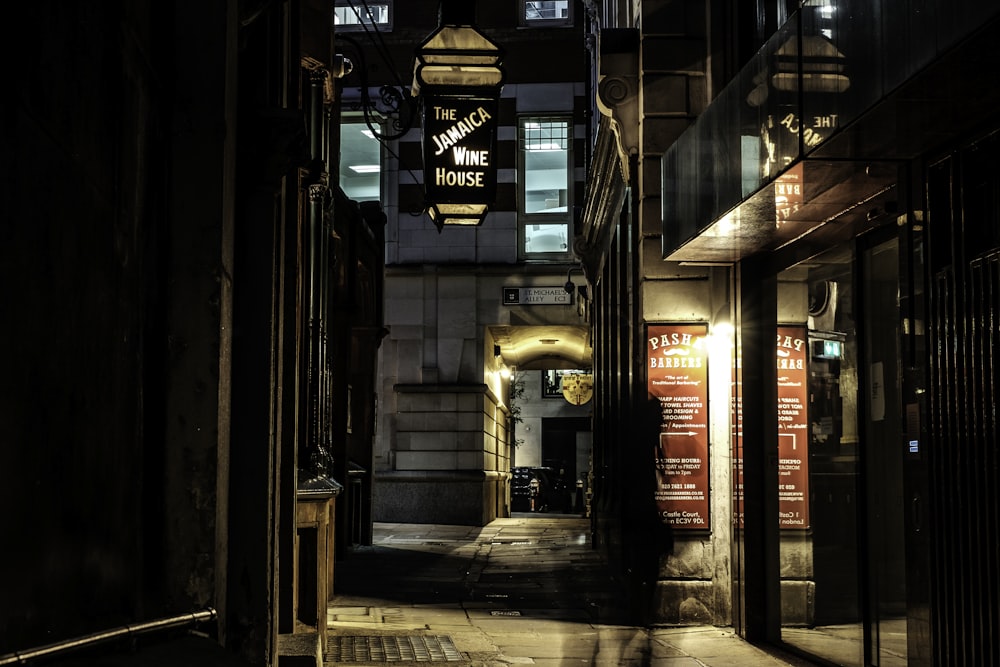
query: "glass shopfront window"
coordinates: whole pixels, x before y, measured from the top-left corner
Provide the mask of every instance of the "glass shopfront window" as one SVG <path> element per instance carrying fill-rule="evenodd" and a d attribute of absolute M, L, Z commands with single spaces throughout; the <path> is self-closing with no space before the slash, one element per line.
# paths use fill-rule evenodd
<path fill-rule="evenodd" d="M 789 479 L 808 488 L 808 523 L 791 526 L 780 519 L 782 640 L 845 665 L 860 665 L 863 654 L 863 636 L 858 541 L 859 524 L 858 347 L 854 307 L 853 252 L 843 245 L 782 272 L 779 278 L 779 322 L 779 331 L 801 332 L 803 369 L 794 371 L 781 370 L 783 341 L 778 341 L 779 508 Z M 793 415 L 794 422 L 783 421 L 792 411 L 786 398 L 794 394 L 799 382 L 806 391 L 805 405 L 793 404 L 805 413 Z M 795 451 L 783 444 L 788 426 L 806 425 Z"/>

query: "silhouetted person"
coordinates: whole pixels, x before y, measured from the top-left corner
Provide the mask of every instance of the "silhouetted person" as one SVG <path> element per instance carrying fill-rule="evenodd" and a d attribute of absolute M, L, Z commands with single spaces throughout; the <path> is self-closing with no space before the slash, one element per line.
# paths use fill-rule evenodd
<path fill-rule="evenodd" d="M 622 518 L 624 535 L 627 541 L 627 556 L 628 566 L 637 576 L 631 576 L 630 605 L 632 615 L 640 622 L 645 622 L 652 617 L 653 592 L 658 579 L 661 554 L 668 554 L 673 552 L 673 536 L 672 527 L 661 515 L 656 502 L 657 479 L 655 468 L 663 420 L 661 403 L 656 399 L 647 399 L 635 405 L 627 440 L 647 455 L 633 458 L 635 466 L 625 475 L 634 481 L 623 489 L 627 499 Z"/>

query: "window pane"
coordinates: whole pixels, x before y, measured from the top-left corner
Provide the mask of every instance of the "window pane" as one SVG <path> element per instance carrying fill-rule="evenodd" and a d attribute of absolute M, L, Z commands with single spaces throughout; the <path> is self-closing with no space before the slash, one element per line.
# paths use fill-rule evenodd
<path fill-rule="evenodd" d="M 525 10 L 525 19 L 530 21 L 543 20 L 563 20 L 569 18 L 569 0 L 525 0 L 524 6 Z"/>
<path fill-rule="evenodd" d="M 523 214 L 566 214 L 568 210 L 569 156 L 569 122 L 560 120 L 556 121 L 524 120 L 522 126 L 521 146 L 524 164 Z"/>
<path fill-rule="evenodd" d="M 357 201 L 381 200 L 381 145 L 364 122 L 344 122 L 341 126 L 340 186 L 348 197 Z"/>
<path fill-rule="evenodd" d="M 344 30 L 361 30 L 366 26 L 370 29 L 374 23 L 379 29 L 390 28 L 390 3 L 363 2 L 359 0 L 354 1 L 342 4 L 338 2 L 334 9 L 334 23 L 337 28 Z"/>
<path fill-rule="evenodd" d="M 530 224 L 525 226 L 525 252 L 532 253 L 565 253 L 568 249 L 568 224 Z"/>

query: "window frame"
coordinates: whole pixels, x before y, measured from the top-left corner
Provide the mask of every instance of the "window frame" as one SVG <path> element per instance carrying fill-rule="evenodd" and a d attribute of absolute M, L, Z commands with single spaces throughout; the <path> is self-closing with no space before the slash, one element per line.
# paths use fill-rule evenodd
<path fill-rule="evenodd" d="M 573 224 L 573 199 L 575 182 L 574 153 L 575 125 L 571 113 L 533 114 L 518 115 L 516 130 L 517 176 L 518 255 L 519 260 L 563 262 L 573 257 L 572 246 L 574 229 Z M 565 185 L 566 197 L 565 211 L 556 213 L 527 213 L 527 195 L 526 152 L 524 144 L 524 131 L 526 123 L 533 121 L 546 123 L 563 122 L 566 127 L 566 181 Z M 529 252 L 526 247 L 529 225 L 563 225 L 566 235 L 566 248 L 560 251 L 541 252 L 537 251 Z"/>

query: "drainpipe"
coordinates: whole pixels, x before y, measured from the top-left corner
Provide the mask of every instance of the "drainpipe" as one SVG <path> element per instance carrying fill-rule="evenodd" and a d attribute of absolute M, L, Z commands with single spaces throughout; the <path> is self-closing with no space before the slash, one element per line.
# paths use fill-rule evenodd
<path fill-rule="evenodd" d="M 309 418 L 305 460 L 300 465 L 307 477 L 325 477 L 331 475 L 327 443 L 330 426 L 329 401 L 330 380 L 328 367 L 326 317 L 328 295 L 330 230 L 325 210 L 329 195 L 329 189 L 324 179 L 325 159 L 327 145 L 325 99 L 329 73 L 324 69 L 313 69 L 309 76 L 310 92 L 307 109 L 307 121 L 312 184 L 308 188 L 307 220 L 308 330 L 309 339 L 307 368 L 308 376 L 307 382 Z"/>
<path fill-rule="evenodd" d="M 31 661 L 58 656 L 75 651 L 115 641 L 196 625 L 218 619 L 215 609 L 207 608 L 202 611 L 170 617 L 119 627 L 76 638 L 66 640 L 23 651 L 0 655 L 0 667 L 10 665 L 25 665 Z"/>

